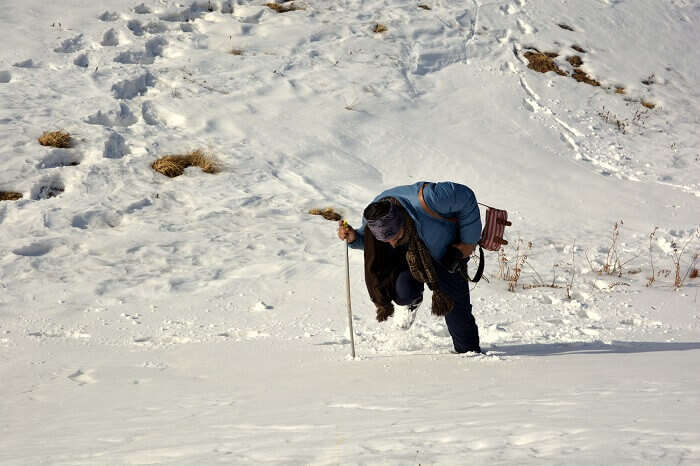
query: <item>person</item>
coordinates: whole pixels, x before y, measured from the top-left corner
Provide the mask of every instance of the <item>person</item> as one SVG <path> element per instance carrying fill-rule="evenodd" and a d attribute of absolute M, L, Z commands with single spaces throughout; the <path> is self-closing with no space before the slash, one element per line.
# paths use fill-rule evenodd
<path fill-rule="evenodd" d="M 355 229 L 344 221 L 339 222 L 338 237 L 342 240 L 347 240 L 351 248 L 364 251 L 365 282 L 371 299 L 376 307 L 376 317 L 379 322 L 385 321 L 394 314 L 394 303 L 414 313 L 422 300 L 425 283 L 432 291 L 432 314 L 444 316 L 456 353 L 481 352 L 478 329 L 472 313 L 468 282 L 451 264 L 456 260 L 468 260 L 480 240 L 482 226 L 479 208 L 473 191 L 465 185 L 451 182 L 419 182 L 411 185 L 395 187 L 381 193 L 364 210 L 361 228 Z"/>

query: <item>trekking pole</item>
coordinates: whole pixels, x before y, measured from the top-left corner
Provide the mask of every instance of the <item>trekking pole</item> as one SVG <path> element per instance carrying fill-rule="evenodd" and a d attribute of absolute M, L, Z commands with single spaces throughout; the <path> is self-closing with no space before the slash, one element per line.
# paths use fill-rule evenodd
<path fill-rule="evenodd" d="M 348 325 L 351 347 L 351 355 L 354 360 L 356 355 L 355 350 L 354 335 L 351 302 L 350 287 L 349 264 L 349 243 L 347 237 L 345 240 L 346 249 L 345 247 L 345 262 L 346 284 L 346 298 L 348 314 Z M 344 221 L 341 215 L 336 212 L 331 208 L 327 208 L 325 209 L 312 209 L 307 213 L 314 215 L 320 215 L 325 219 L 331 221 L 337 221 L 342 220 L 347 227 L 347 222 Z"/>
<path fill-rule="evenodd" d="M 346 249 L 345 247 L 345 261 L 346 283 L 346 298 L 348 314 L 348 324 L 351 346 L 351 355 L 354 360 L 355 356 L 356 356 L 355 351 L 354 336 L 353 325 L 351 302 L 350 283 L 349 266 L 349 245 L 347 237 L 345 240 Z"/>

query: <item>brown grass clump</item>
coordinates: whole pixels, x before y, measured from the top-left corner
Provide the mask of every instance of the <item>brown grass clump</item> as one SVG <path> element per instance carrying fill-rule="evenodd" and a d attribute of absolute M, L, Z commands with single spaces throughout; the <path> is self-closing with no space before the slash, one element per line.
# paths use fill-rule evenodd
<path fill-rule="evenodd" d="M 332 221 L 337 221 L 342 220 L 343 217 L 332 208 L 328 208 L 322 209 L 316 208 L 309 210 L 309 214 L 314 215 L 321 215 L 324 219 Z"/>
<path fill-rule="evenodd" d="M 644 99 L 642 99 L 641 102 L 641 104 L 645 107 L 649 109 L 654 109 L 656 106 L 657 105 Z"/>
<path fill-rule="evenodd" d="M 185 155 L 171 155 L 165 156 L 155 161 L 151 166 L 156 171 L 166 176 L 173 178 L 182 175 L 186 168 L 196 166 L 201 168 L 205 173 L 214 174 L 219 172 L 221 168 L 218 162 L 212 157 L 205 154 L 200 150 L 197 150 Z"/>
<path fill-rule="evenodd" d="M 580 56 L 579 56 L 573 55 L 575 56 L 570 56 L 566 59 L 572 66 L 576 68 L 581 66 L 583 65 L 583 61 Z"/>
<path fill-rule="evenodd" d="M 240 49 L 232 49 L 229 53 L 235 56 L 242 56 L 244 53 L 244 51 Z"/>
<path fill-rule="evenodd" d="M 377 23 L 373 28 L 373 32 L 376 33 L 382 33 L 387 31 L 388 29 L 385 25 Z"/>
<path fill-rule="evenodd" d="M 548 53 L 542 53 L 538 51 L 527 51 L 524 55 L 528 62 L 528 68 L 543 73 L 551 71 L 563 76 L 567 76 L 567 74 L 562 70 L 559 67 L 553 60 L 553 58 L 557 57 L 557 54 L 552 52 Z"/>
<path fill-rule="evenodd" d="M 598 87 L 602 84 L 596 80 L 592 78 L 585 72 L 578 68 L 573 72 L 572 78 L 579 82 L 582 82 L 594 86 Z"/>
<path fill-rule="evenodd" d="M 693 268 L 689 275 L 689 278 L 694 279 L 698 278 L 699 276 L 699 269 L 695 268 Z"/>
<path fill-rule="evenodd" d="M 21 193 L 13 192 L 0 191 L 0 201 L 15 201 L 20 199 L 24 196 Z"/>
<path fill-rule="evenodd" d="M 59 130 L 61 131 L 44 132 L 41 137 L 37 138 L 39 143 L 44 146 L 48 146 L 58 148 L 68 148 L 72 147 L 73 143 L 71 135 L 67 131 Z"/>
<path fill-rule="evenodd" d="M 300 10 L 304 10 L 304 8 L 303 7 L 299 7 L 292 3 L 288 6 L 276 3 L 266 3 L 265 6 L 279 13 L 283 13 Z"/>
<path fill-rule="evenodd" d="M 622 94 L 622 95 L 626 94 L 626 90 L 624 87 L 620 86 L 616 86 L 615 89 L 615 93 L 618 94 Z"/>

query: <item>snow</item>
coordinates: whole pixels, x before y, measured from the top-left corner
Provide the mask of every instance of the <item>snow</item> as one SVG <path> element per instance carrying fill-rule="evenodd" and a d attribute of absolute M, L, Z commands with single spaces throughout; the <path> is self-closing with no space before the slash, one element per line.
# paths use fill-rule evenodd
<path fill-rule="evenodd" d="M 689 277 L 675 290 L 673 254 L 687 244 L 680 263 L 684 273 L 700 247 L 700 96 L 698 92 L 700 4 L 690 0 L 434 0 L 427 10 L 399 0 L 298 1 L 305 9 L 281 14 L 253 1 L 116 0 L 44 2 L 29 0 L 2 4 L 0 66 L 0 189 L 24 194 L 19 201 L 0 201 L 0 464 L 600 464 L 697 464 L 700 459 L 700 281 Z M 358 227 L 362 208 L 383 189 L 422 180 L 450 180 L 470 185 L 481 202 L 508 210 L 511 221 L 505 253 L 512 268 L 517 248 L 528 257 L 514 293 L 499 275 L 499 254 L 487 254 L 486 278 L 471 291 L 485 355 L 455 355 L 443 320 L 430 316 L 428 292 L 411 329 L 377 323 L 364 285 L 361 253 L 349 253 L 357 359 L 350 358 L 345 295 L 344 244 L 336 239 L 336 224 L 306 214 L 310 208 L 333 206 Z M 192 167 L 173 180 L 150 170 L 158 157 L 197 149 L 216 155 L 225 169 L 214 176 Z M 556 64 L 572 73 L 566 57 L 576 54 L 600 88 L 528 69 L 524 51 L 557 52 Z M 76 143 L 66 150 L 40 146 L 36 140 L 45 130 L 69 130 Z M 614 274 L 598 273 L 618 257 L 622 270 Z M 378 22 L 388 31 L 372 32 Z"/>

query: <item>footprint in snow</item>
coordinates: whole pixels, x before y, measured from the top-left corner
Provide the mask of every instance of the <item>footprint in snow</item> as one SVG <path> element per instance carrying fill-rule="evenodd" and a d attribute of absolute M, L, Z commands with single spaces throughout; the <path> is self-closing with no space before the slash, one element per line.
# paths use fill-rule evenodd
<path fill-rule="evenodd" d="M 88 229 L 113 228 L 119 226 L 122 220 L 122 216 L 119 212 L 102 210 L 93 210 L 74 216 L 71 223 L 72 227 L 85 230 Z"/>
<path fill-rule="evenodd" d="M 93 384 L 97 383 L 97 379 L 93 377 L 94 370 L 82 371 L 84 370 L 78 370 L 67 377 L 67 378 L 81 386 L 88 384 Z"/>
<path fill-rule="evenodd" d="M 150 14 L 153 12 L 150 7 L 149 7 L 143 3 L 142 3 L 134 8 L 134 12 L 138 14 Z"/>
<path fill-rule="evenodd" d="M 83 159 L 83 154 L 79 151 L 64 149 L 53 149 L 49 154 L 42 159 L 36 167 L 40 169 L 61 168 L 59 167 L 75 166 L 79 165 Z"/>
<path fill-rule="evenodd" d="M 142 21 L 134 19 L 127 22 L 127 27 L 134 35 L 138 37 L 142 36 L 147 33 L 150 34 L 161 34 L 166 32 L 169 30 L 168 25 L 162 22 L 158 21 L 152 21 L 144 25 Z"/>
<path fill-rule="evenodd" d="M 116 132 L 112 132 L 106 142 L 105 142 L 103 154 L 105 158 L 114 159 L 118 159 L 122 158 L 130 153 L 130 150 L 126 143 L 125 138 L 120 134 Z"/>
<path fill-rule="evenodd" d="M 117 99 L 129 100 L 146 93 L 149 87 L 154 87 L 156 83 L 156 79 L 154 75 L 147 71 L 146 73 L 131 79 L 127 79 L 116 83 L 112 86 L 112 91 Z"/>
<path fill-rule="evenodd" d="M 118 111 L 112 110 L 106 113 L 99 111 L 96 113 L 87 117 L 86 122 L 89 124 L 102 125 L 107 127 L 118 126 L 125 127 L 130 126 L 138 122 L 138 118 L 131 110 L 127 104 L 122 102 Z"/>
<path fill-rule="evenodd" d="M 39 257 L 48 254 L 53 248 L 52 244 L 45 242 L 38 242 L 13 250 L 13 254 L 20 256 L 29 257 Z"/>
<path fill-rule="evenodd" d="M 118 46 L 120 41 L 119 38 L 119 33 L 113 28 L 108 30 L 104 33 L 103 38 L 101 44 L 103 46 Z"/>
<path fill-rule="evenodd" d="M 31 190 L 31 199 L 36 200 L 47 200 L 61 195 L 65 190 L 65 185 L 60 176 L 53 176 L 51 177 L 46 177 L 39 181 Z"/>
<path fill-rule="evenodd" d="M 105 11 L 97 18 L 101 21 L 106 22 L 113 22 L 119 19 L 119 14 L 115 12 Z"/>
<path fill-rule="evenodd" d="M 519 29 L 522 34 L 532 34 L 537 32 L 536 28 L 523 21 L 519 19 L 517 23 Z"/>
<path fill-rule="evenodd" d="M 57 53 L 73 53 L 79 51 L 83 49 L 85 45 L 82 33 L 74 37 L 64 40 L 60 46 L 53 50 Z"/>
<path fill-rule="evenodd" d="M 88 55 L 84 53 L 85 54 L 82 54 L 77 57 L 76 58 L 73 63 L 77 66 L 84 68 L 90 67 L 89 66 L 89 60 Z"/>
<path fill-rule="evenodd" d="M 40 63 L 36 62 L 32 59 L 28 59 L 23 61 L 15 63 L 13 66 L 18 68 L 22 68 L 31 69 L 40 68 Z"/>

